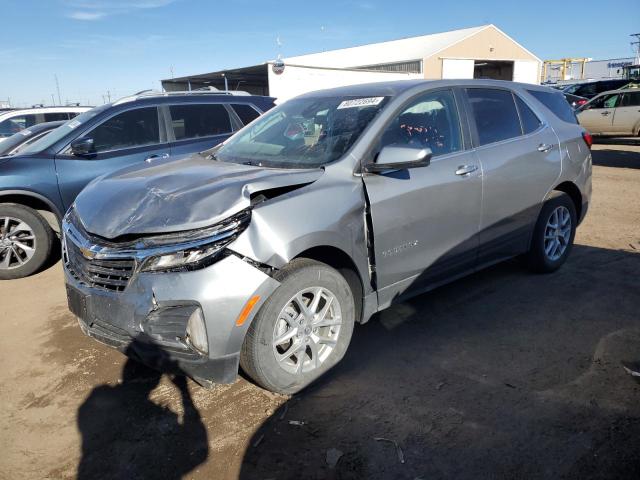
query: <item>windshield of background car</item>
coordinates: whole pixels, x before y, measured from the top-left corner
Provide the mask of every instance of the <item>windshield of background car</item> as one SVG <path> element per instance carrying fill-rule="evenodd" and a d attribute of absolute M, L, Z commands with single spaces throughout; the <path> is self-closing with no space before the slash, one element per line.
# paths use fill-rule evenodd
<path fill-rule="evenodd" d="M 104 106 L 96 107 L 81 114 L 66 122 L 51 132 L 20 151 L 21 154 L 36 153 L 41 152 L 49 148 L 70 133 L 94 117 L 110 107 L 110 105 L 102 105 Z"/>
<path fill-rule="evenodd" d="M 315 168 L 332 162 L 338 159 L 348 151 L 365 129 L 384 107 L 389 97 L 380 96 L 374 97 L 340 96 L 338 97 L 315 97 L 290 100 L 270 111 L 224 143 L 215 153 L 216 160 L 226 162 L 239 163 L 278 168 Z"/>

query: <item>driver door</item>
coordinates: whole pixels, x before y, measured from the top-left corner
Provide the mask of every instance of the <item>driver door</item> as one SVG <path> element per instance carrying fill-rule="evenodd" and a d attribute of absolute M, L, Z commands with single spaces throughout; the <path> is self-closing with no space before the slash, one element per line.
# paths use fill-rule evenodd
<path fill-rule="evenodd" d="M 410 102 L 390 124 L 381 137 L 380 149 L 388 145 L 400 145 L 431 149 L 433 155 L 429 166 L 371 174 L 365 174 L 363 178 L 370 206 L 376 269 L 380 306 L 385 307 L 399 297 L 431 288 L 458 274 L 472 270 L 476 262 L 481 205 L 481 169 L 475 153 L 464 150 L 460 117 L 453 92 L 447 89 L 429 92 Z"/>
<path fill-rule="evenodd" d="M 82 135 L 82 138 L 93 138 L 95 151 L 91 154 L 83 157 L 73 155 L 69 146 L 56 156 L 55 162 L 61 196 L 65 209 L 69 207 L 83 188 L 93 179 L 104 174 L 135 164 L 143 164 L 157 159 L 169 157 L 170 149 L 166 139 L 166 133 L 161 127 L 157 107 L 144 107 L 129 110 L 116 114 Z"/>
<path fill-rule="evenodd" d="M 613 133 L 613 122 L 615 110 L 620 97 L 620 94 L 606 94 L 595 99 L 591 102 L 585 105 L 584 109 L 579 113 L 578 117 L 580 124 L 593 134 L 608 134 Z"/>

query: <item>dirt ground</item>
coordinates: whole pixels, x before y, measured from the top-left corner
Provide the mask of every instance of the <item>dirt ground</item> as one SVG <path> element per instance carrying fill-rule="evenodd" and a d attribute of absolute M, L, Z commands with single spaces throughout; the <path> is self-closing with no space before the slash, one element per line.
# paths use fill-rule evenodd
<path fill-rule="evenodd" d="M 120 354 L 84 337 L 67 309 L 60 263 L 33 277 L 1 283 L 0 360 L 0 479 L 81 478 L 307 479 L 568 478 L 640 479 L 640 385 L 621 369 L 620 360 L 640 360 L 640 145 L 607 142 L 594 147 L 594 190 L 592 206 L 577 235 L 575 248 L 567 264 L 557 273 L 544 276 L 528 274 L 513 260 L 389 309 L 357 329 L 345 360 L 319 383 L 291 398 L 265 392 L 244 379 L 208 391 L 189 381 L 162 376 L 128 361 Z"/>

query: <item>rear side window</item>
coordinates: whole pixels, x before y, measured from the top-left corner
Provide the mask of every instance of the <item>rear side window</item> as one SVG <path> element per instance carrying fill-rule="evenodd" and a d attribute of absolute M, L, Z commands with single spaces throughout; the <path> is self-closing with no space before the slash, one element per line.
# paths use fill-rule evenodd
<path fill-rule="evenodd" d="M 623 94 L 621 102 L 619 106 L 622 107 L 627 107 L 640 106 L 640 92 L 627 92 Z"/>
<path fill-rule="evenodd" d="M 247 104 L 233 104 L 232 107 L 239 117 L 244 125 L 248 124 L 261 114 L 251 106 Z"/>
<path fill-rule="evenodd" d="M 159 143 L 159 126 L 157 110 L 155 107 L 146 107 L 127 111 L 116 115 L 98 126 L 87 136 L 93 138 L 96 153 L 114 150 L 152 145 Z"/>
<path fill-rule="evenodd" d="M 58 112 L 56 113 L 46 113 L 44 114 L 44 118 L 45 122 L 59 121 L 63 120 L 67 120 L 70 118 L 69 113 L 64 113 Z"/>
<path fill-rule="evenodd" d="M 172 126 L 176 140 L 190 139 L 230 133 L 232 131 L 230 118 L 228 113 L 224 106 L 219 104 L 186 104 L 170 106 L 170 112 L 172 120 Z"/>
<path fill-rule="evenodd" d="M 572 108 L 561 93 L 532 90 L 528 90 L 529 93 L 546 107 L 558 118 L 566 122 L 577 124 L 578 122 Z"/>
<path fill-rule="evenodd" d="M 516 137 L 522 134 L 519 117 L 513 97 L 510 91 L 505 90 L 478 88 L 467 89 L 467 95 L 471 104 L 472 114 L 477 127 L 480 145 L 484 145 Z"/>
<path fill-rule="evenodd" d="M 538 129 L 541 124 L 540 119 L 536 115 L 521 98 L 515 95 L 516 103 L 520 117 L 522 125 L 523 134 L 528 134 Z"/>

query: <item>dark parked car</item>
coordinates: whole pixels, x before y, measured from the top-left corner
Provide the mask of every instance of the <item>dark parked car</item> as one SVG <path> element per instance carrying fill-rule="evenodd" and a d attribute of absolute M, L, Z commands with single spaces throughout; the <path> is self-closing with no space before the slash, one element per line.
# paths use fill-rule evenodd
<path fill-rule="evenodd" d="M 587 98 L 571 94 L 565 93 L 564 92 L 564 96 L 567 101 L 571 106 L 571 107 L 575 109 L 585 104 L 590 100 Z"/>
<path fill-rule="evenodd" d="M 604 80 L 582 83 L 571 85 L 563 90 L 563 93 L 570 94 L 590 99 L 603 92 L 611 90 L 616 90 L 626 86 L 629 82 L 629 80 L 623 79 L 612 79 L 610 80 Z"/>
<path fill-rule="evenodd" d="M 61 218 L 83 188 L 96 177 L 135 163 L 153 163 L 154 159 L 177 157 L 212 148 L 274 105 L 273 98 L 217 92 L 173 92 L 169 93 L 147 93 L 121 99 L 113 103 L 94 108 L 65 123 L 54 131 L 25 148 L 19 155 L 0 157 L 0 279 L 20 278 L 37 271 L 50 255 L 55 232 L 59 230 Z"/>
<path fill-rule="evenodd" d="M 4 141 L 0 143 L 0 156 L 9 155 L 15 155 L 19 153 L 28 146 L 43 137 L 56 128 L 65 123 L 64 121 L 57 121 L 55 122 L 49 122 L 38 124 L 20 131 Z"/>

